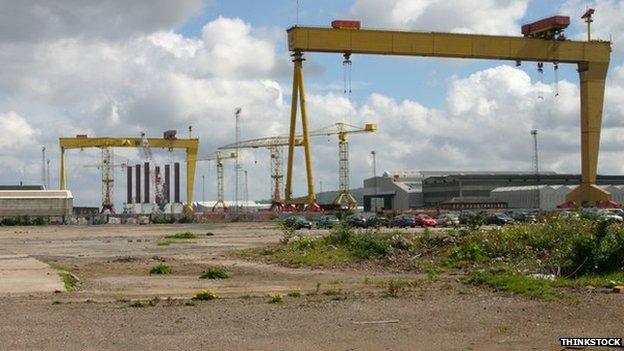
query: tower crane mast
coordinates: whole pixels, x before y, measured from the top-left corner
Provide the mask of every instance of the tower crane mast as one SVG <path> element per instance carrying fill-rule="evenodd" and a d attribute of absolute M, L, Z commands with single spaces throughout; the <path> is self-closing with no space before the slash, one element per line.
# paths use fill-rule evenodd
<path fill-rule="evenodd" d="M 227 211 L 227 207 L 224 200 L 224 186 L 223 165 L 223 161 L 229 159 L 236 159 L 238 155 L 235 151 L 228 154 L 224 154 L 218 151 L 213 154 L 204 156 L 197 157 L 196 161 L 215 161 L 217 170 L 217 200 L 212 209 L 214 213 L 220 205 L 224 211 Z"/>

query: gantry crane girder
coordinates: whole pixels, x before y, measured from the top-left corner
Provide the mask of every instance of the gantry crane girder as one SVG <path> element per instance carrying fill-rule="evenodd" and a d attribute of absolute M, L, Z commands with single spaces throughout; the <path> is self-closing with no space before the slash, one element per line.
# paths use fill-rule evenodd
<path fill-rule="evenodd" d="M 143 148 L 145 139 L 140 137 L 96 137 L 78 136 L 76 137 L 69 137 L 59 138 L 59 144 L 61 151 L 60 174 L 60 189 L 66 189 L 65 150 L 72 149 L 95 148 Z M 182 149 L 186 150 L 186 160 L 187 166 L 186 179 L 186 192 L 187 204 L 184 209 L 188 212 L 192 212 L 192 206 L 195 174 L 197 153 L 199 146 L 199 142 L 197 138 L 189 139 L 173 139 L 147 138 L 150 147 L 154 148 L 173 149 Z"/>
<path fill-rule="evenodd" d="M 304 52 L 312 52 L 436 57 L 455 58 L 569 63 L 577 65 L 580 79 L 581 117 L 581 185 L 567 195 L 567 200 L 580 205 L 591 205 L 610 199 L 610 194 L 596 186 L 598 156 L 606 77 L 610 60 L 611 43 L 604 41 L 590 41 L 586 42 L 562 40 L 549 40 L 506 36 L 374 30 L 365 30 L 301 27 L 293 27 L 288 30 L 288 46 L 293 55 L 294 68 L 291 110 L 290 137 L 286 186 L 286 200 L 290 200 L 292 181 L 294 142 L 297 114 L 297 103 L 301 105 L 301 117 L 303 129 L 303 145 L 305 149 L 308 187 L 308 203 L 315 203 L 314 186 L 309 148 L 302 65 Z"/>

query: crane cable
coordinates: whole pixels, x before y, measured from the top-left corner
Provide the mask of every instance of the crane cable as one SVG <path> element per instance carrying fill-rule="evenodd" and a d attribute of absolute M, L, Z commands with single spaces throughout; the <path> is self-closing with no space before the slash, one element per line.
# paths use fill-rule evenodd
<path fill-rule="evenodd" d="M 352 62 L 350 58 L 351 54 L 349 53 L 345 53 L 343 63 L 343 93 L 351 106 L 352 82 Z M 345 112 L 345 116 L 344 121 L 346 123 L 351 123 L 351 118 L 350 109 Z"/>
<path fill-rule="evenodd" d="M 539 82 L 541 83 L 539 88 L 538 89 L 538 99 L 540 100 L 544 100 L 544 98 L 542 92 L 542 88 L 544 83 L 543 74 L 543 66 L 544 66 L 543 62 L 538 62 L 537 64 L 538 70 Z"/>
<path fill-rule="evenodd" d="M 555 85 L 555 97 L 558 97 L 559 95 L 559 70 L 558 72 L 559 67 L 559 63 L 555 61 L 553 64 L 554 71 Z"/>

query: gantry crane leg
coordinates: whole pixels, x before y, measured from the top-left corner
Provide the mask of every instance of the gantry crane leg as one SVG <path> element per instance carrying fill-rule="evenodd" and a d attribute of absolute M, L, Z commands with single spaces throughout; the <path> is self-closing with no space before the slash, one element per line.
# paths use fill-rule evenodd
<path fill-rule="evenodd" d="M 581 113 L 581 185 L 575 189 L 566 196 L 566 200 L 581 205 L 587 204 L 592 205 L 602 201 L 609 201 L 611 194 L 600 188 L 596 184 L 599 148 L 606 75 L 608 68 L 608 63 L 589 63 L 586 62 L 577 64 L 580 77 Z"/>
<path fill-rule="evenodd" d="M 297 110 L 297 102 L 301 110 L 302 132 L 302 145 L 304 149 L 308 191 L 306 209 L 312 211 L 318 211 L 320 208 L 316 201 L 316 195 L 314 191 L 314 183 L 311 157 L 310 140 L 306 106 L 302 64 L 304 60 L 302 52 L 296 50 L 293 54 L 294 69 L 293 78 L 293 88 L 291 106 L 291 114 L 289 140 L 288 165 L 285 194 L 286 198 L 286 204 L 292 205 L 292 182 L 294 153 L 296 128 Z"/>

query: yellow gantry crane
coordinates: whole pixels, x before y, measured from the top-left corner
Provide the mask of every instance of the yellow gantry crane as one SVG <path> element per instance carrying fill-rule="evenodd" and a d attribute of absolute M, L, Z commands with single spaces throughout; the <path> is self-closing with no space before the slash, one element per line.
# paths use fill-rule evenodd
<path fill-rule="evenodd" d="M 349 191 L 349 158 L 348 135 L 351 134 L 375 132 L 377 129 L 377 124 L 367 123 L 362 127 L 341 123 L 334 124 L 308 132 L 310 137 L 327 136 L 337 135 L 339 147 L 339 193 L 334 202 L 334 204 L 351 208 L 356 206 L 357 202 Z M 266 148 L 270 150 L 271 164 L 271 173 L 272 183 L 274 184 L 271 210 L 281 210 L 283 205 L 280 192 L 283 175 L 282 164 L 282 148 L 289 145 L 289 136 L 276 136 L 248 140 L 226 145 L 219 148 L 219 150 L 232 150 L 250 148 Z M 295 146 L 302 146 L 302 136 L 297 136 L 294 141 Z"/>
<path fill-rule="evenodd" d="M 212 209 L 214 213 L 220 205 L 224 211 L 228 211 L 224 201 L 224 186 L 223 165 L 223 161 L 229 159 L 237 159 L 237 153 L 233 152 L 228 154 L 224 154 L 218 151 L 211 155 L 197 157 L 197 161 L 216 161 L 217 177 L 217 200 Z"/>
<path fill-rule="evenodd" d="M 294 63 L 287 172 L 285 195 L 287 203 L 292 201 L 292 183 L 298 104 L 301 110 L 302 140 L 305 154 L 308 192 L 307 201 L 309 209 L 317 208 L 312 168 L 311 155 L 303 76 L 303 52 L 340 53 L 346 55 L 361 54 L 414 56 L 521 61 L 568 63 L 577 65 L 580 78 L 581 122 L 581 185 L 567 195 L 567 200 L 580 205 L 591 205 L 610 199 L 610 194 L 596 186 L 596 179 L 599 145 L 606 76 L 610 60 L 611 43 L 603 41 L 569 41 L 562 37 L 552 38 L 519 37 L 465 34 L 372 30 L 362 30 L 358 28 L 333 28 L 295 27 L 288 29 L 288 44 Z"/>
<path fill-rule="evenodd" d="M 192 213 L 192 207 L 196 161 L 197 152 L 199 145 L 198 139 L 156 138 L 132 137 L 88 137 L 85 135 L 79 135 L 75 137 L 59 138 L 59 143 L 61 151 L 60 170 L 60 189 L 65 190 L 66 186 L 65 161 L 65 151 L 69 149 L 100 148 L 100 149 L 121 148 L 144 148 L 145 141 L 149 142 L 149 146 L 153 148 L 174 149 L 182 149 L 186 150 L 186 161 L 187 165 L 186 196 L 187 203 L 184 210 L 188 213 Z"/>

